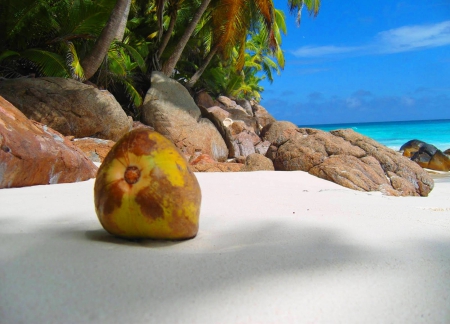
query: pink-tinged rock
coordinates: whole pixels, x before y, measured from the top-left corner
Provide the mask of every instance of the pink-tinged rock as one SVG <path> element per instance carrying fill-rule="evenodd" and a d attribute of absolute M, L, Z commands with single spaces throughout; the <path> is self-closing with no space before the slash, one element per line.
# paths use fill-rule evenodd
<path fill-rule="evenodd" d="M 146 125 L 139 121 L 133 121 L 132 127 L 133 131 L 135 129 L 146 129 L 154 131 L 154 128 L 150 126 Z"/>
<path fill-rule="evenodd" d="M 230 113 L 229 118 L 233 120 L 234 122 L 239 121 L 241 121 L 245 123 L 246 127 L 246 129 L 253 131 L 259 134 L 259 126 L 258 126 L 256 118 L 252 117 L 251 117 L 244 112 L 240 110 L 236 109 L 228 109 L 226 110 Z"/>
<path fill-rule="evenodd" d="M 255 152 L 262 155 L 266 155 L 267 152 L 271 144 L 269 141 L 265 141 L 261 142 L 256 145 L 255 146 Z"/>
<path fill-rule="evenodd" d="M 194 155 L 189 161 L 190 165 L 206 164 L 211 163 L 216 163 L 216 161 L 208 155 L 206 154 L 201 154 L 197 156 Z"/>
<path fill-rule="evenodd" d="M 274 145 L 279 146 L 283 144 L 293 136 L 297 134 L 299 128 L 294 124 L 290 122 L 286 121 L 276 121 L 265 126 L 261 131 L 261 138 L 266 141 L 268 141 Z"/>
<path fill-rule="evenodd" d="M 236 108 L 237 104 L 235 101 L 225 96 L 220 96 L 216 99 L 221 103 L 222 103 L 225 107 L 230 109 L 231 108 Z"/>
<path fill-rule="evenodd" d="M 262 128 L 269 124 L 274 122 L 276 121 L 274 117 L 262 106 L 256 103 L 255 102 L 252 106 L 253 110 L 254 117 L 255 117 L 260 128 Z"/>
<path fill-rule="evenodd" d="M 213 114 L 216 118 L 222 122 L 224 122 L 222 121 L 230 116 L 230 113 L 227 111 L 217 106 L 213 106 L 208 108 L 207 107 L 207 111 Z"/>
<path fill-rule="evenodd" d="M 9 102 L 0 96 L 0 188 L 22 187 L 26 186 L 74 182 L 87 180 L 96 176 L 97 168 L 89 159 L 64 136 L 50 128 L 37 122 L 31 121 Z"/>
<path fill-rule="evenodd" d="M 245 140 L 249 140 L 252 144 L 254 146 L 261 142 L 261 138 L 253 132 L 248 130 L 244 130 L 244 131 L 240 133 L 233 137 L 239 142 L 243 142 Z"/>
<path fill-rule="evenodd" d="M 253 117 L 253 112 L 252 107 L 250 101 L 249 101 L 245 99 L 238 99 L 236 102 L 238 105 L 242 107 L 249 116 Z"/>
<path fill-rule="evenodd" d="M 250 117 L 250 116 L 254 116 L 249 114 L 248 113 L 242 106 L 238 105 L 237 105 L 231 109 L 235 109 L 238 110 L 244 113 Z"/>
<path fill-rule="evenodd" d="M 207 154 L 200 154 L 196 153 L 190 158 L 189 163 L 189 168 L 194 172 L 238 172 L 243 168 L 243 164 L 237 163 L 222 162 L 218 162 L 213 159 Z"/>
<path fill-rule="evenodd" d="M 114 141 L 98 139 L 96 138 L 82 138 L 80 139 L 74 139 L 72 142 L 75 146 L 85 153 L 85 154 L 91 161 L 96 162 L 102 163 L 106 156 L 114 145 L 115 143 Z"/>
<path fill-rule="evenodd" d="M 237 163 L 215 162 L 217 163 L 202 163 L 194 165 L 189 165 L 190 169 L 194 172 L 239 172 L 244 166 L 243 164 Z"/>
<path fill-rule="evenodd" d="M 229 129 L 232 136 L 235 136 L 241 133 L 246 130 L 249 131 L 253 131 L 253 129 L 252 129 L 246 125 L 244 121 L 240 120 L 235 120 L 237 121 L 233 121 L 233 123 L 227 128 Z"/>
<path fill-rule="evenodd" d="M 248 131 L 244 131 L 232 137 L 234 138 L 234 140 L 235 152 L 236 156 L 243 156 L 245 157 L 253 153 L 256 153 L 255 149 L 255 145 L 256 145 L 261 142 L 261 139 L 253 132 Z"/>

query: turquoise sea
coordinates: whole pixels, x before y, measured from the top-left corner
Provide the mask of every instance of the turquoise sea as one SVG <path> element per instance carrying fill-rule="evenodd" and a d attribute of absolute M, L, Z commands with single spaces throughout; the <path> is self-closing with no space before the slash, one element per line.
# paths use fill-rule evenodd
<path fill-rule="evenodd" d="M 404 144 L 410 140 L 415 139 L 423 141 L 436 146 L 440 150 L 444 151 L 450 148 L 450 119 L 444 120 L 405 121 L 389 122 L 360 123 L 338 124 L 316 125 L 299 126 L 319 129 L 327 131 L 338 129 L 343 129 L 350 128 L 357 132 L 369 137 L 390 148 L 397 150 Z"/>

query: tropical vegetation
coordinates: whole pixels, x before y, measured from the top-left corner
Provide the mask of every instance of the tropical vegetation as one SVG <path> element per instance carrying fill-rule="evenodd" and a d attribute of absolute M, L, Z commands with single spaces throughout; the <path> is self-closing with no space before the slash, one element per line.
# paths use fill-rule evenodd
<path fill-rule="evenodd" d="M 265 77 L 272 83 L 274 74 L 279 74 L 284 66 L 284 56 L 281 46 L 282 34 L 287 34 L 284 11 L 274 8 L 273 0 L 48 0 L 0 0 L 0 78 L 8 78 L 54 76 L 74 79 L 83 82 L 92 83 L 113 93 L 128 113 L 137 119 L 144 96 L 150 85 L 151 71 L 160 71 L 184 84 L 193 93 L 204 89 L 214 96 L 222 95 L 259 100 L 263 89 L 260 83 Z M 291 13 L 296 14 L 299 23 L 303 7 L 316 16 L 320 6 L 320 0 L 288 0 L 287 5 Z"/>

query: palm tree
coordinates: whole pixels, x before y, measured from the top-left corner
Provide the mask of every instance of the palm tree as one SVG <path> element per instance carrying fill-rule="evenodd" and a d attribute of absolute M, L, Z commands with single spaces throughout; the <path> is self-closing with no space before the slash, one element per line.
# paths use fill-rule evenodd
<path fill-rule="evenodd" d="M 131 4 L 132 1 L 128 1 L 127 4 L 127 5 L 123 13 L 122 14 L 121 20 L 116 32 L 116 34 L 114 38 L 115 39 L 119 41 L 122 41 L 124 37 L 125 32 L 128 20 Z"/>
<path fill-rule="evenodd" d="M 5 41 L 0 44 L 0 77 L 13 78 L 31 74 L 38 76 L 52 76 L 77 79 L 75 80 L 85 81 L 84 71 L 79 61 L 90 49 L 97 35 L 99 35 L 107 21 L 115 0 L 104 0 L 96 2 L 81 0 L 67 1 L 39 0 L 13 0 L 0 13 L 0 29 Z M 137 72 L 145 70 L 145 62 L 136 46 L 126 37 L 122 42 L 114 41 L 108 48 L 107 54 L 103 60 L 101 67 L 96 74 L 95 82 L 101 87 L 106 88 L 113 93 L 124 93 L 128 102 L 132 102 L 134 106 L 139 106 L 142 99 L 134 86 Z"/>
<path fill-rule="evenodd" d="M 262 25 L 267 32 L 265 41 L 267 42 L 268 47 L 275 47 L 276 41 L 274 38 L 273 27 L 275 20 L 272 0 L 260 1 L 248 1 L 242 0 L 234 1 L 226 0 L 220 2 L 213 10 L 212 28 L 215 41 L 214 45 L 208 53 L 200 67 L 186 84 L 186 88 L 191 88 L 198 80 L 205 70 L 216 53 L 220 53 L 225 58 L 230 55 L 232 49 L 236 48 L 240 48 L 237 70 L 242 70 L 244 64 L 245 54 L 245 42 L 249 31 L 253 25 Z"/>
<path fill-rule="evenodd" d="M 3 40 L 0 44 L 0 74 L 6 77 L 16 77 L 24 73 L 34 73 L 41 75 L 68 77 L 83 80 L 84 76 L 79 60 L 79 53 L 76 48 L 84 48 L 101 32 L 102 26 L 107 20 L 111 9 L 111 0 L 105 0 L 93 3 L 89 1 L 64 1 L 4 0 L 2 9 L 0 13 L 0 35 Z"/>
<path fill-rule="evenodd" d="M 157 58 L 159 61 L 163 53 L 171 37 L 174 30 L 179 10 L 184 0 L 157 0 L 157 14 L 159 27 L 159 31 L 158 36 L 161 40 L 160 45 L 157 52 Z M 167 9 L 170 18 L 168 27 L 166 32 L 163 34 L 163 8 L 167 2 Z"/>
<path fill-rule="evenodd" d="M 320 6 L 320 0 L 288 0 L 288 6 L 291 13 L 297 12 L 297 17 L 296 19 L 297 25 L 300 25 L 301 17 L 302 10 L 304 6 L 306 6 L 309 12 L 315 16 L 318 14 Z"/>
<path fill-rule="evenodd" d="M 115 5 L 105 26 L 97 39 L 93 48 L 87 56 L 81 61 L 81 65 L 84 71 L 84 75 L 87 80 L 91 78 L 95 74 L 105 58 L 112 43 L 117 35 L 123 35 L 122 29 L 123 31 L 126 27 L 122 22 L 127 10 L 129 11 L 131 0 L 117 0 Z"/>
<path fill-rule="evenodd" d="M 202 0 L 202 1 L 196 12 L 192 18 L 189 24 L 186 26 L 185 31 L 175 47 L 173 52 L 169 59 L 165 62 L 163 66 L 162 71 L 165 75 L 170 76 L 173 72 L 174 69 L 180 58 L 183 51 L 191 36 L 194 31 L 197 24 L 208 7 L 211 1 L 212 0 Z"/>

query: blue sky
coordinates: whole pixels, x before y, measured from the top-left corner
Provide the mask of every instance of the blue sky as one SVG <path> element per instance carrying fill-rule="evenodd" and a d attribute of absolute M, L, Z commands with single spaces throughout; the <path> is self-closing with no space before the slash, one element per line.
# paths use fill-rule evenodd
<path fill-rule="evenodd" d="M 315 19 L 303 11 L 301 26 L 297 28 L 294 15 L 288 13 L 286 0 L 274 0 L 275 8 L 285 10 L 288 32 L 283 38 L 282 48 L 285 52 L 286 64 L 280 76 L 276 76 L 273 84 L 263 81 L 264 91 L 261 103 L 278 120 L 288 120 L 300 125 L 388 121 L 441 119 L 450 119 L 450 0 L 406 1 L 342 1 L 322 0 L 320 11 Z"/>

